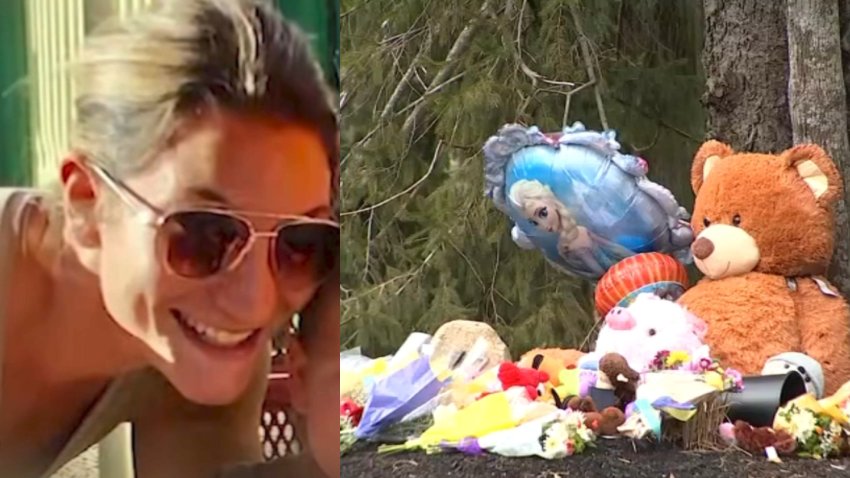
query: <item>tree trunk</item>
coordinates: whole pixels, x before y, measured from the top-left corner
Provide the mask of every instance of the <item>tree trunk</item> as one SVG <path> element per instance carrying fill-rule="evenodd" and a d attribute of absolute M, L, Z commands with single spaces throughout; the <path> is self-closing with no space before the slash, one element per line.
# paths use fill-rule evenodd
<path fill-rule="evenodd" d="M 794 144 L 810 142 L 824 147 L 843 173 L 845 194 L 850 190 L 850 145 L 848 141 L 846 93 L 841 60 L 841 43 L 838 2 L 834 0 L 787 0 L 788 17 L 788 42 L 790 62 L 789 95 Z M 836 228 L 837 236 L 835 253 L 830 271 L 831 279 L 846 296 L 850 296 L 850 226 L 847 213 L 846 201 L 842 200 L 838 204 Z"/>
<path fill-rule="evenodd" d="M 737 0 L 733 2 L 721 0 L 704 0 L 705 36 L 703 51 L 703 63 L 707 80 L 707 89 L 703 99 L 707 114 L 707 137 L 723 141 L 740 151 L 781 151 L 792 145 L 792 135 L 787 97 L 788 75 L 788 53 L 786 37 L 786 10 L 784 2 L 757 0 Z"/>

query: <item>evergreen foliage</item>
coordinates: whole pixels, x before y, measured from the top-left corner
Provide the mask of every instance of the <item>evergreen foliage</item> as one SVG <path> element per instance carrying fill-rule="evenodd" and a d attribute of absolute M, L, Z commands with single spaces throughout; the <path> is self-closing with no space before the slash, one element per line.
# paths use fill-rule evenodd
<path fill-rule="evenodd" d="M 703 24 L 700 2 L 680 0 L 342 0 L 341 17 L 342 137 L 343 347 L 362 346 L 368 354 L 391 353 L 411 331 L 433 332 L 442 322 L 458 319 L 482 320 L 492 324 L 516 354 L 537 346 L 581 346 L 593 324 L 592 285 L 563 275 L 546 264 L 538 252 L 518 250 L 509 237 L 510 222 L 483 197 L 481 145 L 505 123 L 519 122 L 551 131 L 563 127 L 568 82 L 576 88 L 588 82 L 588 63 L 592 66 L 608 125 L 617 130 L 622 144 L 649 159 L 650 177 L 669 187 L 686 206 L 692 203 L 689 178 L 691 156 L 703 138 L 704 120 L 700 99 L 704 82 L 699 59 Z M 603 126 L 592 84 L 570 96 L 567 122 L 581 121 L 593 129 Z M 589 56 L 584 56 L 581 40 L 586 38 Z"/>

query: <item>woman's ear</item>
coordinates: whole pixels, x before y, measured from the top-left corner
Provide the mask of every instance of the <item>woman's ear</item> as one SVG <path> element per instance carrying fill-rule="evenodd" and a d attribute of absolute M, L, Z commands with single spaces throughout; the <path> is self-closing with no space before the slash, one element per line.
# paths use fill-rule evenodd
<path fill-rule="evenodd" d="M 96 210 L 96 187 L 94 179 L 90 172 L 84 165 L 84 158 L 77 154 L 72 154 L 62 161 L 60 173 L 64 210 L 64 223 L 63 236 L 65 243 L 73 249 L 82 265 L 91 271 L 95 273 L 98 267 L 100 245 L 100 238 Z"/>
<path fill-rule="evenodd" d="M 287 344 L 286 363 L 286 368 L 290 375 L 288 381 L 288 388 L 291 405 L 296 412 L 303 415 L 307 412 L 308 406 L 308 397 L 306 376 L 307 362 L 308 359 L 303 345 L 297 337 L 292 336 Z"/>

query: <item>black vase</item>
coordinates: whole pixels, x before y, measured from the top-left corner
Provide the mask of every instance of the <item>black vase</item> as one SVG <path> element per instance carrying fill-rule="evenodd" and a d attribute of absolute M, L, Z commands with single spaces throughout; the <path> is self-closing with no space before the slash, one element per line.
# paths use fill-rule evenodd
<path fill-rule="evenodd" d="M 792 371 L 785 375 L 766 375 L 743 377 L 744 388 L 742 392 L 729 392 L 725 394 L 726 402 L 728 406 L 727 415 L 732 424 L 739 419 L 755 427 L 767 426 L 772 427 L 777 410 L 790 401 L 808 392 L 803 378 L 797 371 Z"/>

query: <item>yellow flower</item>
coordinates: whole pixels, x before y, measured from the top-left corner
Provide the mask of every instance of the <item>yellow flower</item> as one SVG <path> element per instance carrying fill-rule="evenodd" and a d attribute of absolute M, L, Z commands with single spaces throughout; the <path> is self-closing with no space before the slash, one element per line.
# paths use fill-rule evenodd
<path fill-rule="evenodd" d="M 690 361 L 690 357 L 688 353 L 684 351 L 672 351 L 666 359 L 666 366 L 671 367 L 680 364 L 686 363 Z"/>

